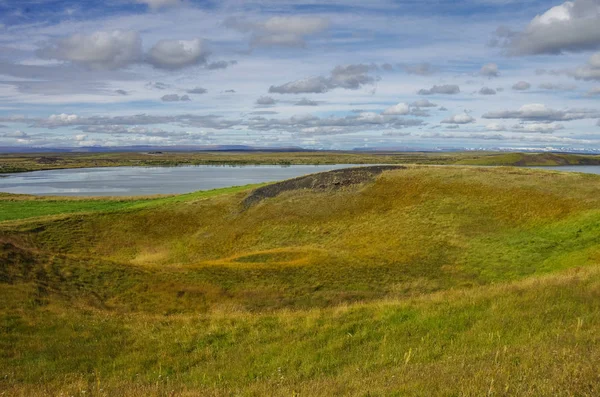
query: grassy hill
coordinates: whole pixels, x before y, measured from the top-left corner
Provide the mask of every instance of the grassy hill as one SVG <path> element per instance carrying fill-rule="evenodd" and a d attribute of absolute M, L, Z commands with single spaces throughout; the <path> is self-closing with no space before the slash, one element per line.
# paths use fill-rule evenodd
<path fill-rule="evenodd" d="M 178 196 L 137 199 L 65 199 L 7 195 L 0 197 L 0 314 L 0 388 L 12 395 L 310 395 L 597 395 L 600 391 L 600 335 L 600 176 L 511 168 L 409 166 L 374 173 L 359 171 L 318 176 L 262 187 L 246 187 Z"/>

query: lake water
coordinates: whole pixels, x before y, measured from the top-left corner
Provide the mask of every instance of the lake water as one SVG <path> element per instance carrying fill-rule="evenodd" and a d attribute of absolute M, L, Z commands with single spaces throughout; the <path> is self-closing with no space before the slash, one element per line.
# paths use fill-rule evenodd
<path fill-rule="evenodd" d="M 20 194 L 75 196 L 121 196 L 188 193 L 195 191 L 283 180 L 313 173 L 356 166 L 346 164 L 342 165 L 245 166 L 192 166 L 170 167 L 114 167 L 69 169 L 38 171 L 1 175 L 0 180 L 0 192 Z"/>
<path fill-rule="evenodd" d="M 249 166 L 193 166 L 171 167 L 122 167 L 88 168 L 39 171 L 23 173 L 7 174 L 0 178 L 0 192 L 21 194 L 75 196 L 122 196 L 187 193 L 195 191 L 283 180 L 313 173 L 343 168 L 353 167 L 358 165 L 341 164 L 337 165 Z M 557 166 L 555 167 L 529 167 L 553 170 L 600 174 L 600 166 Z"/>
<path fill-rule="evenodd" d="M 568 172 L 578 172 L 592 174 L 596 174 L 600 175 L 600 166 L 596 165 L 587 166 L 583 165 L 576 165 L 574 166 L 543 166 L 529 167 L 527 168 L 542 169 L 559 171 Z"/>

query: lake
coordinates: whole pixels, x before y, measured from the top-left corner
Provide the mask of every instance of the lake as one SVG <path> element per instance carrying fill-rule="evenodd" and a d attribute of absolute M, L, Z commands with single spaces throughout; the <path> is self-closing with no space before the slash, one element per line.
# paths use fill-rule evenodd
<path fill-rule="evenodd" d="M 0 192 L 20 194 L 73 196 L 123 196 L 188 193 L 195 191 L 283 180 L 313 173 L 356 166 L 343 164 L 341 165 L 303 165 L 281 166 L 268 165 L 246 166 L 211 166 L 207 165 L 171 167 L 114 167 L 67 169 L 37 171 L 22 173 L 7 174 L 0 176 Z"/>
<path fill-rule="evenodd" d="M 337 165 L 302 165 L 282 166 L 268 165 L 246 166 L 211 166 L 207 165 L 171 167 L 114 167 L 49 170 L 10 174 L 6 174 L 0 177 L 0 192 L 20 194 L 73 196 L 123 196 L 188 193 L 195 191 L 283 180 L 313 173 L 361 165 L 339 164 Z M 600 166 L 557 166 L 555 167 L 532 167 L 552 170 L 600 174 Z"/>
<path fill-rule="evenodd" d="M 575 165 L 573 166 L 543 166 L 527 167 L 529 168 L 550 170 L 568 172 L 576 172 L 592 174 L 596 174 L 600 175 L 600 166 L 596 165 L 588 165 L 590 166 L 582 165 Z"/>

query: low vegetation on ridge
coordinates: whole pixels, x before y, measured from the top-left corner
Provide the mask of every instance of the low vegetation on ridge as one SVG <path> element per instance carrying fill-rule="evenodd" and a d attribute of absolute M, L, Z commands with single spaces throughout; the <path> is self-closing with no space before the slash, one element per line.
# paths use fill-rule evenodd
<path fill-rule="evenodd" d="M 517 153 L 495 152 L 388 152 L 334 151 L 263 152 L 247 151 L 169 152 L 144 152 L 74 153 L 59 153 L 3 154 L 0 158 L 0 174 L 40 170 L 93 167 L 213 165 L 230 166 L 259 165 L 308 165 L 339 164 L 393 164 L 484 165 L 507 166 L 548 166 L 571 165 L 600 165 L 600 155 L 560 153 Z"/>
<path fill-rule="evenodd" d="M 294 395 L 306 396 L 353 395 L 595 395 L 599 394 L 600 276 L 600 176 L 514 168 L 405 166 L 349 184 L 325 177 L 316 189 L 297 184 L 244 205 L 256 187 L 143 199 L 67 199 L 4 195 L 0 199 L 0 224 L 0 388 L 11 395 Z M 49 209 L 33 211 L 33 201 Z"/>

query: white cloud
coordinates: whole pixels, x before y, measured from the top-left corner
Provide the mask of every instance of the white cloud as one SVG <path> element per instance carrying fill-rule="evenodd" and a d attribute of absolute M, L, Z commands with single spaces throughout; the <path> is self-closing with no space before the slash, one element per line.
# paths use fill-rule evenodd
<path fill-rule="evenodd" d="M 520 81 L 516 83 L 512 86 L 513 91 L 514 90 L 521 91 L 528 90 L 531 88 L 531 84 L 527 82 L 524 81 Z"/>
<path fill-rule="evenodd" d="M 417 107 L 435 107 L 438 105 L 436 104 L 431 102 L 427 99 L 420 99 L 416 101 L 415 101 L 410 104 L 410 106 Z"/>
<path fill-rule="evenodd" d="M 480 72 L 479 70 L 480 75 L 491 78 L 494 77 L 498 77 L 499 75 L 499 70 L 497 64 L 493 63 L 488 63 L 481 67 Z"/>
<path fill-rule="evenodd" d="M 172 102 L 187 101 L 191 101 L 190 97 L 188 95 L 184 95 L 180 96 L 177 94 L 169 94 L 161 97 L 162 102 Z"/>
<path fill-rule="evenodd" d="M 147 55 L 147 61 L 156 68 L 171 70 L 175 70 L 199 64 L 205 63 L 208 55 L 203 39 L 194 39 L 192 40 L 162 40 L 155 44 L 149 51 Z"/>
<path fill-rule="evenodd" d="M 319 105 L 317 101 L 314 101 L 307 98 L 302 98 L 301 100 L 295 103 L 295 106 L 317 106 Z"/>
<path fill-rule="evenodd" d="M 61 114 L 54 114 L 48 117 L 47 124 L 49 128 L 68 125 L 75 125 L 80 119 L 78 115 L 72 114 L 67 114 L 63 113 Z"/>
<path fill-rule="evenodd" d="M 134 0 L 139 4 L 145 4 L 150 8 L 154 10 L 170 7 L 178 6 L 182 4 L 182 0 Z"/>
<path fill-rule="evenodd" d="M 251 47 L 285 46 L 288 47 L 306 47 L 305 37 L 323 32 L 331 25 L 327 18 L 312 16 L 276 16 L 268 19 L 262 22 L 251 22 L 245 19 L 233 17 L 227 19 L 224 24 L 225 26 L 239 31 L 253 33 L 250 42 Z"/>
<path fill-rule="evenodd" d="M 504 131 L 506 130 L 506 126 L 502 124 L 496 123 L 489 123 L 491 124 L 487 124 L 485 128 L 489 131 Z"/>
<path fill-rule="evenodd" d="M 562 124 L 552 123 L 530 123 L 526 124 L 520 124 L 513 126 L 513 131 L 520 132 L 543 133 L 552 133 L 558 130 L 564 129 L 564 126 Z"/>
<path fill-rule="evenodd" d="M 256 103 L 257 105 L 266 106 L 274 105 L 276 102 L 272 97 L 266 96 L 260 96 L 256 101 Z"/>
<path fill-rule="evenodd" d="M 488 119 L 518 119 L 529 120 L 552 121 L 565 121 L 600 117 L 600 112 L 590 109 L 577 109 L 557 110 L 549 108 L 543 104 L 527 104 L 520 107 L 519 110 L 509 110 L 490 112 L 486 113 L 481 117 Z"/>
<path fill-rule="evenodd" d="M 419 75 L 424 76 L 428 76 L 434 74 L 439 70 L 437 68 L 426 62 L 421 63 L 413 64 L 407 64 L 399 65 L 402 70 L 409 74 Z"/>
<path fill-rule="evenodd" d="M 488 87 L 483 87 L 479 90 L 479 94 L 482 95 L 496 95 L 496 90 L 493 89 Z"/>
<path fill-rule="evenodd" d="M 565 52 L 576 52 L 600 48 L 600 6 L 596 0 L 577 0 L 565 2 L 548 10 L 532 19 L 525 29 L 520 32 L 513 32 L 507 29 L 498 30 L 498 35 L 508 49 L 510 54 L 515 55 L 558 54 Z"/>
<path fill-rule="evenodd" d="M 353 90 L 357 90 L 364 85 L 374 83 L 376 79 L 368 74 L 372 68 L 371 65 L 357 64 L 342 66 L 336 66 L 327 77 L 322 76 L 312 77 L 291 82 L 278 86 L 270 86 L 269 93 L 289 94 L 312 93 L 324 93 L 336 88 L 341 88 Z"/>
<path fill-rule="evenodd" d="M 40 50 L 38 54 L 44 58 L 55 59 L 76 63 L 92 69 L 116 69 L 128 66 L 133 63 L 137 62 L 141 59 L 142 51 L 142 44 L 141 39 L 138 33 L 133 31 L 114 30 L 109 32 L 100 31 L 87 35 L 77 33 L 67 37 L 56 40 Z"/>
<path fill-rule="evenodd" d="M 594 87 L 587 91 L 586 95 L 589 96 L 596 96 L 600 95 L 600 87 L 596 86 L 598 87 Z"/>
<path fill-rule="evenodd" d="M 404 103 L 399 103 L 397 104 L 392 106 L 386 109 L 382 114 L 385 115 L 406 115 L 410 113 L 410 108 L 408 104 Z"/>
<path fill-rule="evenodd" d="M 186 90 L 187 93 L 190 94 L 205 94 L 207 91 L 207 89 L 201 87 L 197 87 L 195 88 L 194 88 Z"/>
<path fill-rule="evenodd" d="M 578 80 L 600 80 L 600 52 L 599 52 L 592 55 L 588 60 L 586 64 L 573 70 L 567 70 L 565 73 Z"/>
<path fill-rule="evenodd" d="M 441 121 L 441 123 L 454 124 L 466 124 L 474 122 L 475 120 L 473 117 L 466 113 L 455 115 L 454 115 Z"/>
<path fill-rule="evenodd" d="M 422 89 L 418 91 L 418 95 L 430 95 L 439 94 L 454 95 L 460 93 L 460 89 L 458 85 L 435 85 L 429 89 Z"/>
<path fill-rule="evenodd" d="M 29 138 L 29 135 L 23 131 L 19 130 L 15 130 L 17 131 L 1 134 L 0 135 L 0 136 L 10 138 L 25 139 Z"/>
<path fill-rule="evenodd" d="M 572 84 L 549 83 L 548 83 L 542 83 L 538 85 L 538 88 L 545 90 L 558 91 L 568 91 L 575 90 L 576 86 Z"/>

